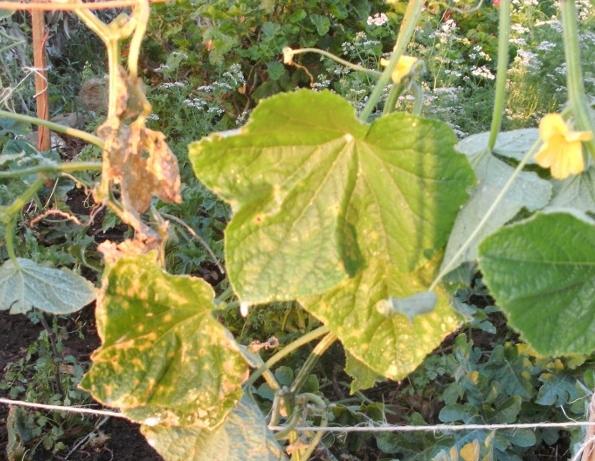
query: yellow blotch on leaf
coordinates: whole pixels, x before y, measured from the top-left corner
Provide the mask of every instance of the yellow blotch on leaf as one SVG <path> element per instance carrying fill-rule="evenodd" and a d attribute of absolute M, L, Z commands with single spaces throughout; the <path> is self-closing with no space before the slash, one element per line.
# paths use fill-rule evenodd
<path fill-rule="evenodd" d="M 417 58 L 411 56 L 403 55 L 399 59 L 391 75 L 392 81 L 396 84 L 400 83 L 402 79 L 408 75 L 412 70 L 414 66 L 417 62 Z M 380 63 L 385 68 L 389 63 L 389 61 L 385 59 L 381 59 Z"/>
<path fill-rule="evenodd" d="M 469 443 L 465 445 L 461 448 L 460 453 L 461 458 L 465 461 L 478 461 L 480 454 L 480 446 L 478 441 L 474 439 L 474 441 Z"/>
<path fill-rule="evenodd" d="M 468 373 L 468 377 L 471 382 L 476 385 L 478 384 L 480 375 L 478 371 L 476 370 L 475 370 Z"/>
<path fill-rule="evenodd" d="M 593 139 L 591 131 L 574 131 L 569 127 L 560 114 L 555 113 L 545 115 L 540 122 L 539 131 L 540 137 L 543 142 L 542 146 L 537 153 L 535 157 L 537 164 L 545 168 L 550 168 L 551 174 L 553 178 L 561 180 L 584 171 L 585 167 L 582 151 L 582 142 Z"/>

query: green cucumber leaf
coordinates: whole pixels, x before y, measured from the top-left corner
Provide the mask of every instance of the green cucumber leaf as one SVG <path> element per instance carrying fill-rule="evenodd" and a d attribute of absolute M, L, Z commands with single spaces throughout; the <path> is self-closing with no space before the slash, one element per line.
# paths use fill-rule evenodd
<path fill-rule="evenodd" d="M 484 151 L 467 152 L 459 146 L 457 147 L 467 155 L 478 179 L 478 184 L 470 199 L 458 215 L 449 240 L 443 262 L 443 266 L 449 264 L 459 250 L 467 240 L 514 172 L 514 168 Z M 451 267 L 453 270 L 463 263 L 477 261 L 477 247 L 485 237 L 497 230 L 513 218 L 524 208 L 530 211 L 536 211 L 546 206 L 551 199 L 552 187 L 550 182 L 542 179 L 536 174 L 532 172 L 520 172 L 501 201 L 498 206 L 464 252 Z"/>
<path fill-rule="evenodd" d="M 544 355 L 589 354 L 595 350 L 595 225 L 569 213 L 556 212 L 548 214 L 541 213 L 526 221 L 502 229 L 485 240 L 480 246 L 480 266 L 485 282 L 498 304 L 507 315 L 511 326 L 518 330 L 525 341 L 537 352 Z"/>
<path fill-rule="evenodd" d="M 344 370 L 352 379 L 350 386 L 350 393 L 353 394 L 361 390 L 369 389 L 375 385 L 377 381 L 381 381 L 383 379 L 379 375 L 354 357 L 350 353 L 346 352 L 345 364 L 345 368 Z"/>
<path fill-rule="evenodd" d="M 341 341 L 346 350 L 356 359 L 378 374 L 393 380 L 401 380 L 417 368 L 428 354 L 438 347 L 444 338 L 462 325 L 462 319 L 450 306 L 448 293 L 440 286 L 435 290 L 437 297 L 437 304 L 431 312 L 413 317 L 400 313 L 385 315 L 382 306 L 388 298 L 424 291 L 431 283 L 437 264 L 436 259 L 415 273 L 402 273 L 391 268 L 386 258 L 377 255 L 360 274 L 335 288 L 324 295 L 300 300 L 303 306 L 312 314 L 321 320 Z"/>
<path fill-rule="evenodd" d="M 51 314 L 62 315 L 73 313 L 81 309 L 95 299 L 96 291 L 93 285 L 81 276 L 67 269 L 59 269 L 43 266 L 29 259 L 17 258 L 17 265 L 9 258 L 0 268 L 0 310 L 10 310 L 11 314 L 25 313 L 32 309 L 36 308 Z"/>
<path fill-rule="evenodd" d="M 226 257 L 230 279 L 241 300 L 248 303 L 261 303 L 323 293 L 356 273 L 363 263 L 355 242 L 355 230 L 345 223 L 346 212 L 380 214 L 380 229 L 373 229 L 387 240 L 383 245 L 391 254 L 392 263 L 402 271 L 415 270 L 442 247 L 452 225 L 453 215 L 466 197 L 465 188 L 472 183 L 472 175 L 465 159 L 453 152 L 454 136 L 446 125 L 404 114 L 395 114 L 378 120 L 369 126 L 358 122 L 351 105 L 333 93 L 302 90 L 273 97 L 260 103 L 239 135 L 227 137 L 214 135 L 190 145 L 190 157 L 198 178 L 233 206 L 234 216 L 226 232 Z M 359 207 L 359 194 L 373 194 L 370 211 Z"/>
<path fill-rule="evenodd" d="M 103 289 L 98 301 L 96 316 L 98 331 L 103 345 L 92 354 L 92 366 L 80 385 L 105 405 L 118 407 L 132 420 L 146 424 L 161 424 L 213 428 L 219 425 L 241 397 L 241 384 L 247 376 L 247 366 L 232 336 L 211 314 L 214 293 L 210 286 L 201 279 L 188 276 L 174 276 L 163 271 L 156 262 L 154 255 L 122 258 L 108 269 L 103 281 Z"/>
<path fill-rule="evenodd" d="M 519 161 L 521 161 L 524 156 L 527 152 L 539 138 L 539 132 L 537 128 L 523 128 L 499 133 L 493 150 L 495 154 Z M 490 132 L 483 132 L 466 137 L 455 146 L 459 151 L 469 155 L 487 150 Z M 527 164 L 535 164 L 534 157 L 527 160 Z"/>
<path fill-rule="evenodd" d="M 232 206 L 234 215 L 226 230 L 225 249 L 228 274 L 235 291 L 242 301 L 255 304 L 278 300 L 289 300 L 301 295 L 322 293 L 348 277 L 357 267 L 348 267 L 341 242 L 345 238 L 340 218 L 353 186 L 354 139 L 365 135 L 365 127 L 356 120 L 352 108 L 337 96 L 300 91 L 276 96 L 262 101 L 252 113 L 249 123 L 235 136 L 223 137 L 215 134 L 189 146 L 190 158 L 198 178 Z"/>
<path fill-rule="evenodd" d="M 272 433 L 268 430 L 265 420 L 256 404 L 248 397 L 244 396 L 222 425 L 212 431 L 185 427 L 151 426 L 142 426 L 141 430 L 149 443 L 168 461 L 284 461 L 288 459 Z"/>
<path fill-rule="evenodd" d="M 298 299 L 306 309 L 319 318 L 336 334 L 350 353 L 377 373 L 393 379 L 400 379 L 415 368 L 425 356 L 459 325 L 459 317 L 449 308 L 446 294 L 440 291 L 436 309 L 411 321 L 404 315 L 382 315 L 376 305 L 383 299 L 410 295 L 426 290 L 436 269 L 457 212 L 467 197 L 466 188 L 473 184 L 473 174 L 466 159 L 454 150 L 455 136 L 445 124 L 400 113 L 391 114 L 365 126 L 358 121 L 352 108 L 345 100 L 331 93 L 302 90 L 273 97 L 260 103 L 252 114 L 250 121 L 236 136 L 224 137 L 214 135 L 190 146 L 190 159 L 200 180 L 231 204 L 234 215 L 226 231 L 226 259 L 230 280 L 241 301 L 246 304 Z"/>
<path fill-rule="evenodd" d="M 562 208 L 571 208 L 580 212 L 595 214 L 595 166 L 592 166 L 581 174 L 572 176 L 562 181 L 553 181 L 554 187 L 554 195 L 548 207 L 553 209 Z"/>

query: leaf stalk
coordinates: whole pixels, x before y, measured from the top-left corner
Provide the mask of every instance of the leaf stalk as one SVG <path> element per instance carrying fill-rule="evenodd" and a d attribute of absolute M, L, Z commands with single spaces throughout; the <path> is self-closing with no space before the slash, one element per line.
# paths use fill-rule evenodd
<path fill-rule="evenodd" d="M 103 149 L 104 145 L 103 140 L 92 134 L 84 131 L 69 127 L 49 121 L 30 116 L 19 114 L 3 110 L 0 110 L 0 117 L 46 127 L 53 131 L 80 139 Z"/>
<path fill-rule="evenodd" d="M 321 326 L 303 335 L 294 341 L 285 346 L 266 361 L 263 365 L 253 372 L 245 384 L 247 386 L 252 386 L 264 371 L 268 370 L 278 362 L 302 346 L 328 333 L 329 329 L 325 326 Z"/>
<path fill-rule="evenodd" d="M 352 63 L 333 54 L 327 51 L 316 48 L 300 48 L 298 49 L 284 48 L 283 53 L 288 57 L 292 57 L 296 55 L 310 53 L 318 54 L 328 58 L 346 67 L 356 71 L 362 72 L 377 78 L 382 74 L 381 72 L 376 70 L 367 68 L 357 64 Z"/>
<path fill-rule="evenodd" d="M 561 0 L 560 5 L 563 33 L 564 46 L 567 68 L 567 81 L 568 97 L 577 128 L 583 131 L 590 131 L 595 134 L 594 124 L 590 115 L 590 110 L 587 104 L 582 72 L 581 65 L 580 50 L 578 40 L 577 12 L 574 0 Z M 595 158 L 595 139 L 589 140 L 585 144 L 592 157 Z"/>
<path fill-rule="evenodd" d="M 420 18 L 424 2 L 423 0 L 410 0 L 407 7 L 401 26 L 399 34 L 388 64 L 380 76 L 366 104 L 359 117 L 362 122 L 366 123 L 374 110 L 379 101 L 384 89 L 390 80 L 392 72 L 399 60 L 403 55 L 407 46 L 413 35 L 416 26 Z"/>
<path fill-rule="evenodd" d="M 488 149 L 490 153 L 494 149 L 498 135 L 500 131 L 505 107 L 506 97 L 506 85 L 509 60 L 509 44 L 511 24 L 510 11 L 510 0 L 502 0 L 500 4 L 498 38 L 497 71 L 496 77 L 494 102 L 490 133 L 488 141 Z"/>
<path fill-rule="evenodd" d="M 297 393 L 305 383 L 311 370 L 320 358 L 337 339 L 337 336 L 329 332 L 321 340 L 314 348 L 300 369 L 290 388 L 290 392 L 293 394 Z"/>
<path fill-rule="evenodd" d="M 70 162 L 66 163 L 41 165 L 16 170 L 0 171 L 0 179 L 20 177 L 38 173 L 70 173 L 80 171 L 100 171 L 102 166 L 101 162 Z"/>

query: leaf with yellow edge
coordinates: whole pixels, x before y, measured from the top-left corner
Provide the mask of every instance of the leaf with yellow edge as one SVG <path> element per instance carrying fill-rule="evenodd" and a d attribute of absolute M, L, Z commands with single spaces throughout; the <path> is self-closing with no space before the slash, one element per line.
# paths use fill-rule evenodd
<path fill-rule="evenodd" d="M 378 311 L 378 303 L 391 297 L 406 297 L 427 289 L 440 261 L 440 256 L 458 211 L 467 197 L 467 189 L 473 182 L 474 175 L 465 157 L 454 150 L 455 136 L 446 124 L 397 112 L 366 125 L 358 121 L 352 107 L 336 94 L 304 90 L 276 96 L 261 102 L 252 114 L 249 123 L 235 136 L 223 137 L 214 135 L 190 146 L 190 159 L 200 180 L 231 204 L 234 215 L 225 233 L 226 259 L 231 284 L 244 304 L 298 299 L 308 311 L 323 321 L 352 355 L 378 374 L 394 379 L 401 379 L 415 368 L 450 333 L 460 325 L 459 318 L 449 306 L 447 296 L 438 288 L 437 305 L 433 311 L 411 319 L 399 314 L 386 315 Z"/>
<path fill-rule="evenodd" d="M 327 325 L 330 331 L 337 335 L 349 353 L 376 373 L 394 380 L 402 379 L 417 368 L 424 358 L 436 348 L 446 336 L 455 331 L 462 323 L 460 316 L 451 308 L 448 295 L 440 285 L 436 288 L 437 304 L 433 311 L 428 313 L 411 318 L 404 314 L 385 315 L 380 306 L 388 297 L 404 296 L 412 292 L 420 292 L 430 284 L 437 265 L 437 258 L 415 273 L 405 273 L 394 270 L 387 262 L 387 258 L 379 254 L 369 260 L 369 264 L 361 273 L 322 296 L 299 299 L 307 310 Z"/>
<path fill-rule="evenodd" d="M 247 367 L 231 334 L 211 316 L 213 289 L 201 279 L 188 276 L 174 276 L 163 271 L 156 262 L 154 254 L 144 256 L 123 257 L 106 269 L 96 314 L 98 331 L 103 345 L 92 354 L 92 366 L 80 385 L 105 405 L 120 408 L 124 414 L 134 421 L 152 425 L 159 424 L 213 428 L 219 426 L 242 396 L 241 384 L 247 375 Z"/>
<path fill-rule="evenodd" d="M 275 96 L 260 102 L 239 134 L 225 137 L 215 134 L 189 146 L 189 156 L 198 178 L 232 206 L 234 215 L 225 232 L 225 253 L 230 282 L 243 303 L 254 304 L 322 294 L 355 275 L 367 263 L 361 259 L 361 247 L 370 237 L 377 245 L 373 252 L 387 255 L 390 265 L 400 271 L 415 270 L 442 248 L 445 243 L 457 212 L 467 196 L 466 188 L 473 183 L 473 174 L 465 157 L 454 151 L 455 135 L 446 124 L 396 112 L 369 125 L 362 124 L 347 101 L 332 93 L 302 90 Z M 357 229 L 350 224 L 356 215 L 362 225 Z M 374 226 L 365 224 L 369 216 Z"/>
<path fill-rule="evenodd" d="M 256 404 L 249 397 L 244 396 L 222 425 L 211 431 L 202 429 L 178 427 L 148 426 L 142 426 L 141 431 L 149 443 L 164 457 L 165 461 L 286 461 L 287 457 L 271 431 L 267 428 L 265 420 Z"/>

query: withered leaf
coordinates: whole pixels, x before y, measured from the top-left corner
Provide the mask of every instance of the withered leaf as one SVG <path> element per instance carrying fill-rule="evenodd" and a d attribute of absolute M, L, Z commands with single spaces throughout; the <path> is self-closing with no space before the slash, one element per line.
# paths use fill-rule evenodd
<path fill-rule="evenodd" d="M 121 124 L 118 119 L 109 120 L 98 129 L 98 133 L 105 141 L 106 156 L 109 166 L 107 173 L 109 181 L 120 185 L 121 199 L 126 210 L 135 210 L 140 213 L 148 209 L 152 197 L 155 196 L 167 202 L 180 203 L 182 198 L 180 193 L 181 185 L 177 160 L 168 146 L 163 133 L 145 128 L 143 119 L 140 118 L 129 125 Z"/>

